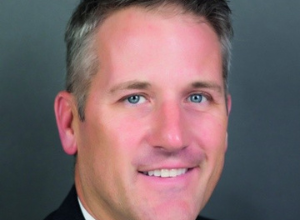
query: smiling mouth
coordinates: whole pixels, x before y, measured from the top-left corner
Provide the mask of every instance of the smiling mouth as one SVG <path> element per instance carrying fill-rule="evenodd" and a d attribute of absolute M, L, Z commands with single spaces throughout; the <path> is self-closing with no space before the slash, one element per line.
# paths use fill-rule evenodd
<path fill-rule="evenodd" d="M 164 178 L 172 178 L 177 177 L 183 175 L 189 171 L 189 169 L 185 168 L 182 168 L 178 169 L 161 169 L 149 171 L 141 172 L 139 172 L 147 176 L 159 177 Z"/>

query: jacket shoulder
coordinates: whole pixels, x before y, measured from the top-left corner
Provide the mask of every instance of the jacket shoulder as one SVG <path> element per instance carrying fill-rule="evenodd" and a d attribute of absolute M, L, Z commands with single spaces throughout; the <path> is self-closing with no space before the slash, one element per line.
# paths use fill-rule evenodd
<path fill-rule="evenodd" d="M 53 212 L 47 216 L 44 220 L 54 220 L 55 219 L 56 211 Z"/>
<path fill-rule="evenodd" d="M 73 186 L 68 195 L 59 208 L 47 216 L 44 220 L 84 220 L 84 218 L 78 203 L 77 195 L 76 191 L 75 186 Z"/>
<path fill-rule="evenodd" d="M 214 220 L 212 219 L 201 216 L 198 216 L 196 220 Z"/>

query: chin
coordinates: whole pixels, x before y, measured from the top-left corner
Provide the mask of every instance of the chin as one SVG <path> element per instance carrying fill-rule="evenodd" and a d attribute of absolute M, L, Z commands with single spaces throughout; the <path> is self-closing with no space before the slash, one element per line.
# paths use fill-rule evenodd
<path fill-rule="evenodd" d="M 142 214 L 140 212 L 140 220 L 195 220 L 198 215 L 200 211 L 200 205 L 197 206 L 196 204 L 187 203 L 187 201 L 174 201 L 170 200 L 170 201 L 164 204 L 157 205 L 155 208 L 151 209 L 147 209 L 147 211 Z"/>

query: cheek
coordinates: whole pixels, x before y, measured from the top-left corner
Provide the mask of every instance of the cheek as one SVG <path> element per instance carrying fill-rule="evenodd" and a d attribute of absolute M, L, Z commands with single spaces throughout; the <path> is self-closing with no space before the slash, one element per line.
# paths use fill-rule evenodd
<path fill-rule="evenodd" d="M 226 150 L 227 145 L 226 145 L 227 123 L 227 119 L 225 118 L 216 117 L 213 115 L 205 115 L 198 120 L 194 120 L 194 126 L 192 127 L 196 127 L 197 134 L 196 134 L 199 145 L 204 149 L 208 157 L 215 157 L 219 155 L 217 154 L 224 154 Z"/>
<path fill-rule="evenodd" d="M 128 142 L 129 138 L 126 138 L 129 131 L 121 129 L 120 124 L 104 122 L 100 123 L 96 119 L 93 122 L 83 128 L 84 133 L 82 135 L 81 152 L 77 155 L 80 155 L 79 166 L 80 166 L 82 178 L 96 190 L 100 194 L 105 197 L 104 194 L 108 192 L 111 197 L 115 199 L 120 192 L 119 191 L 122 187 L 120 186 L 128 181 L 130 166 L 131 155 L 133 151 L 130 148 L 134 145 Z"/>
<path fill-rule="evenodd" d="M 130 164 L 132 157 L 134 157 L 135 150 L 139 145 L 145 124 L 142 120 L 138 120 L 137 117 L 141 118 L 133 111 L 127 112 L 121 111 L 117 108 L 113 109 L 101 108 L 103 109 L 98 109 L 97 114 L 92 114 L 97 117 L 91 118 L 81 130 L 83 134 L 82 137 L 86 139 L 84 148 L 91 148 L 86 150 L 89 152 L 90 156 L 95 158 L 95 160 L 101 160 L 97 162 L 108 166 L 116 171 L 116 169 L 122 169 L 126 164 Z M 118 168 L 117 166 L 122 166 Z"/>
<path fill-rule="evenodd" d="M 137 152 L 141 145 L 143 135 L 141 122 L 138 120 L 131 120 L 127 117 L 122 117 L 119 115 L 115 114 L 112 120 L 106 121 L 102 124 L 106 125 L 102 132 L 101 139 L 99 140 L 102 148 L 105 152 L 105 155 L 102 155 L 111 163 L 110 165 L 113 172 L 119 172 L 121 176 L 124 175 L 128 176 L 130 175 L 129 171 L 133 170 L 132 162 L 135 157 Z"/>
<path fill-rule="evenodd" d="M 206 115 L 206 117 L 202 117 L 197 123 L 197 128 L 199 131 L 197 137 L 198 142 L 200 147 L 202 148 L 205 153 L 206 157 L 206 161 L 203 165 L 203 169 L 206 182 L 206 189 L 204 195 L 205 200 L 208 200 L 216 184 L 219 179 L 221 172 L 223 168 L 224 158 L 226 150 L 227 145 L 226 144 L 227 122 L 226 117 L 222 118 L 220 117 L 216 117 L 213 115 Z"/>
<path fill-rule="evenodd" d="M 106 170 L 110 169 L 111 160 L 115 158 L 114 154 L 118 152 L 113 149 L 117 147 L 116 142 L 118 138 L 117 132 L 113 130 L 112 123 L 100 117 L 102 115 L 98 114 L 97 117 L 88 118 L 81 124 L 79 132 L 78 151 L 78 156 L 81 156 L 83 162 L 82 166 L 85 166 L 85 169 L 89 169 L 91 170 L 86 172 L 100 172 L 105 169 Z"/>
<path fill-rule="evenodd" d="M 143 109 L 135 110 L 137 109 L 132 109 L 132 111 L 128 112 L 117 112 L 119 113 L 113 115 L 113 120 L 106 123 L 110 123 L 112 125 L 109 129 L 111 134 L 115 133 L 114 134 L 114 138 L 118 139 L 120 145 L 124 145 L 128 146 L 125 148 L 130 149 L 138 146 L 140 141 L 142 140 L 146 131 L 149 127 L 150 125 L 148 117 L 144 117 L 150 114 L 149 113 L 148 109 Z"/>

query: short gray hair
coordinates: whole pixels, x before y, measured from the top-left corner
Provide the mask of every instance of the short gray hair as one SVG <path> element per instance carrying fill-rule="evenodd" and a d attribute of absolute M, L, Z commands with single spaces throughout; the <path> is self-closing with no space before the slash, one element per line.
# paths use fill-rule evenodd
<path fill-rule="evenodd" d="M 96 53 L 93 48 L 95 40 L 94 34 L 99 26 L 108 16 L 117 11 L 131 6 L 135 6 L 152 9 L 167 5 L 173 5 L 181 7 L 184 12 L 191 13 L 200 17 L 204 17 L 213 28 L 217 34 L 222 45 L 223 67 L 223 76 L 226 93 L 227 93 L 227 78 L 229 70 L 231 53 L 231 40 L 233 33 L 230 16 L 231 11 L 226 0 L 82 0 L 73 14 L 68 24 L 65 36 L 65 40 L 67 47 L 67 65 L 66 88 L 68 92 L 73 93 L 76 98 L 79 116 L 82 121 L 86 118 L 84 114 L 86 100 L 91 82 L 94 75 L 98 72 L 99 64 Z"/>

